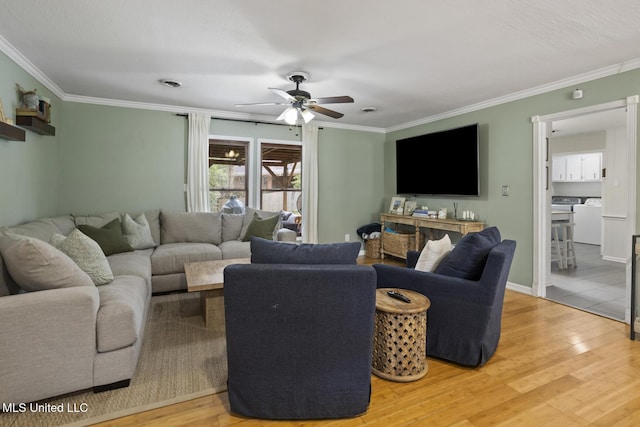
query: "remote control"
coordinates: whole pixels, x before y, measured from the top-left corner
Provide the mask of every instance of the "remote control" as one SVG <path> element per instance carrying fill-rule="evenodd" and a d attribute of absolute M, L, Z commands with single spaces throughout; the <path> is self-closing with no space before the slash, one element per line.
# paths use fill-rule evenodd
<path fill-rule="evenodd" d="M 391 297 L 400 300 L 406 303 L 410 303 L 411 301 L 408 297 L 401 293 L 391 290 L 390 290 L 386 293 Z"/>

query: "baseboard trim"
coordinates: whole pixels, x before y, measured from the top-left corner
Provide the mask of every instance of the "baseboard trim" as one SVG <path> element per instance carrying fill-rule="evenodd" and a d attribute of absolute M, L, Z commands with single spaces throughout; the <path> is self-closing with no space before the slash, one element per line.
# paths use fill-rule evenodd
<path fill-rule="evenodd" d="M 512 282 L 507 282 L 506 287 L 507 289 L 520 293 L 528 295 L 533 295 L 533 292 L 531 287 L 526 286 L 522 285 Z"/>

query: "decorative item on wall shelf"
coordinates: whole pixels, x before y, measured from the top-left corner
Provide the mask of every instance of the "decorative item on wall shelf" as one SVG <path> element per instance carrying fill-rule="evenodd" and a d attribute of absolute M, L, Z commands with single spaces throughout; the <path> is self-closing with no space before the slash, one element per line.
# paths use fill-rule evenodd
<path fill-rule="evenodd" d="M 16 83 L 17 88 L 22 100 L 22 108 L 29 109 L 33 109 L 37 110 L 39 105 L 39 98 L 36 92 L 37 89 L 30 90 L 26 90 Z"/>
<path fill-rule="evenodd" d="M 0 100 L 0 122 L 5 123 L 11 125 L 13 124 L 13 121 L 11 119 L 7 118 L 4 111 L 3 106 L 1 99 Z"/>
<path fill-rule="evenodd" d="M 389 213 L 394 214 L 402 215 L 404 211 L 405 198 L 396 196 L 397 197 L 392 197 L 391 202 L 389 209 Z"/>
<path fill-rule="evenodd" d="M 406 201 L 404 207 L 404 214 L 407 215 L 413 215 L 413 214 L 417 207 L 417 202 L 415 201 Z"/>

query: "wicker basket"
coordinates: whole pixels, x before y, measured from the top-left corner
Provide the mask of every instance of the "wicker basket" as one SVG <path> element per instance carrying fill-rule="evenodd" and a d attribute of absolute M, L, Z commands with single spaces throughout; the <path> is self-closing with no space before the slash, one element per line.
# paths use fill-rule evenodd
<path fill-rule="evenodd" d="M 415 233 L 390 233 L 385 231 L 383 232 L 384 246 L 384 252 L 403 259 L 406 259 L 406 255 L 409 250 L 416 250 L 415 241 Z M 419 249 L 424 246 L 424 235 L 420 233 Z"/>
<path fill-rule="evenodd" d="M 377 238 L 373 239 L 369 239 L 365 240 L 365 254 L 367 257 L 374 258 L 379 258 L 381 257 L 380 252 L 380 238 Z"/>

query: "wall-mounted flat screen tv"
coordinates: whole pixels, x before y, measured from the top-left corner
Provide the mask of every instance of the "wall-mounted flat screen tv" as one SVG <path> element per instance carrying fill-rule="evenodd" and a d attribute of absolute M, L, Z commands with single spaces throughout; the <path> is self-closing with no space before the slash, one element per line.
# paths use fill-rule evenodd
<path fill-rule="evenodd" d="M 478 124 L 466 126 L 403 139 L 396 141 L 396 166 L 397 194 L 404 195 L 436 195 L 459 196 L 479 196 L 480 192 L 479 183 L 479 147 Z"/>

